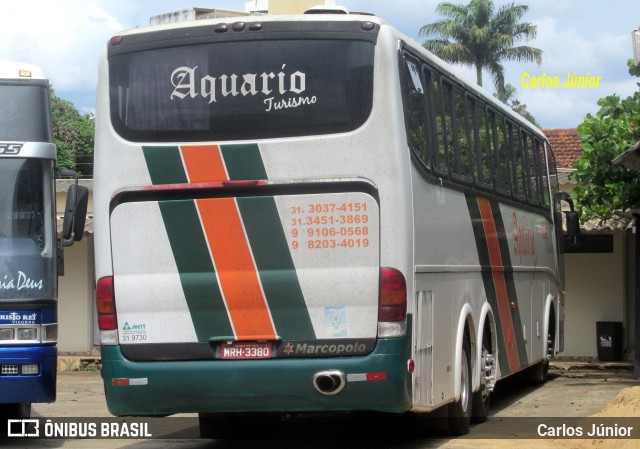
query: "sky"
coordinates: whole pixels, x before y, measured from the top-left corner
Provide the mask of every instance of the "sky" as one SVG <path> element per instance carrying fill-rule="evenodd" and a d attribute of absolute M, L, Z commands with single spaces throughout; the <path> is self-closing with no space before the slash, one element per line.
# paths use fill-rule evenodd
<path fill-rule="evenodd" d="M 544 51 L 541 67 L 531 63 L 505 62 L 505 81 L 516 88 L 516 98 L 526 106 L 543 128 L 574 128 L 582 122 L 587 113 L 595 114 L 599 108 L 597 104 L 598 99 L 613 94 L 625 97 L 634 92 L 640 79 L 630 77 L 625 63 L 632 55 L 631 32 L 640 27 L 640 5 L 637 0 L 618 0 L 611 2 L 595 0 L 514 0 L 530 7 L 522 20 L 537 25 L 537 38 L 526 43 Z M 122 30 L 148 25 L 150 16 L 196 7 L 244 10 L 245 0 L 1 0 L 0 5 L 0 59 L 15 60 L 40 65 L 48 76 L 58 96 L 71 102 L 83 113 L 94 112 L 98 57 L 108 39 Z M 386 20 L 404 34 L 421 44 L 426 39 L 418 34 L 422 25 L 440 20 L 435 10 L 439 0 L 337 0 L 337 4 L 344 6 L 350 10 L 372 12 Z M 601 77 L 596 88 L 562 88 L 568 74 L 579 76 Z M 532 79 L 558 77 L 558 87 L 532 87 Z M 475 83 L 475 69 L 455 65 L 455 73 Z M 493 92 L 493 82 L 485 72 L 484 83 L 488 91 Z M 493 0 L 497 8 L 513 1 Z"/>

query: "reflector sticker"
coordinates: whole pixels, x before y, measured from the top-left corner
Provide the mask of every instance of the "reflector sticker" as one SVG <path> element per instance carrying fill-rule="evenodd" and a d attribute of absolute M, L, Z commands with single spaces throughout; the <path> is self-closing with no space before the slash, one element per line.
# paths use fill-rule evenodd
<path fill-rule="evenodd" d="M 348 328 L 347 311 L 346 307 L 343 306 L 339 307 L 324 307 L 325 321 L 325 327 L 326 335 L 332 337 L 348 337 Z"/>
<path fill-rule="evenodd" d="M 386 380 L 386 372 L 377 372 L 375 373 L 361 373 L 347 374 L 347 382 L 352 382 L 373 381 L 377 381 Z"/>

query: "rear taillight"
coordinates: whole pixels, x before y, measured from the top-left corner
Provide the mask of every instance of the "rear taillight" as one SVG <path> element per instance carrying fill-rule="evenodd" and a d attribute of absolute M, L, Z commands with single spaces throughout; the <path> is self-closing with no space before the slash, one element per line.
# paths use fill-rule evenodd
<path fill-rule="evenodd" d="M 396 269 L 390 268 L 381 268 L 380 273 L 380 300 L 378 318 L 378 337 L 392 337 L 404 335 L 406 329 L 407 295 L 406 282 L 402 273 Z"/>
<path fill-rule="evenodd" d="M 113 287 L 113 277 L 104 277 L 98 280 L 96 288 L 96 301 L 99 329 L 102 330 L 117 330 L 117 323 L 115 301 Z"/>
<path fill-rule="evenodd" d="M 379 321 L 403 321 L 406 317 L 406 283 L 403 274 L 398 270 L 391 268 L 381 268 L 380 273 L 380 298 Z"/>

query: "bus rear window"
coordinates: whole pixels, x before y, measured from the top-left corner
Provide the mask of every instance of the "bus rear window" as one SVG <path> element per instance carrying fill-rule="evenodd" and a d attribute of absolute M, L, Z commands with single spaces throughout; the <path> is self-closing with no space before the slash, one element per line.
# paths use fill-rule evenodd
<path fill-rule="evenodd" d="M 321 39 L 315 40 L 274 40 L 212 43 L 157 49 L 114 55 L 109 59 L 111 117 L 114 128 L 125 139 L 136 142 L 203 141 L 291 137 L 346 132 L 361 126 L 369 116 L 372 107 L 374 44 L 366 41 Z"/>

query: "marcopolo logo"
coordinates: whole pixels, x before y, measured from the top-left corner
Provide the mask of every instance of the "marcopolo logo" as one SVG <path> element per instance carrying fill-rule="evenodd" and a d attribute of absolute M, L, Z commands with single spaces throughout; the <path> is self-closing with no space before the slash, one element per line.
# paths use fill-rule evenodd
<path fill-rule="evenodd" d="M 315 357 L 338 356 L 360 355 L 369 353 L 373 349 L 374 341 L 370 340 L 334 339 L 335 340 L 303 341 L 287 342 L 281 347 L 280 356 L 289 357 Z"/>

